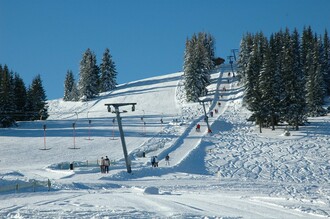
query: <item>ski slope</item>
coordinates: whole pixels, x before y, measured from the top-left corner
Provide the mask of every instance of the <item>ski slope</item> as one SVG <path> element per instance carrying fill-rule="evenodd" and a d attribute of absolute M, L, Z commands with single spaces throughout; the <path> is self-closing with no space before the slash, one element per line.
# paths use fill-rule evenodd
<path fill-rule="evenodd" d="M 309 124 L 298 131 L 292 131 L 290 136 L 283 135 L 285 126 L 280 126 L 274 131 L 263 129 L 263 134 L 250 122 L 246 121 L 250 114 L 242 104 L 243 91 L 239 84 L 225 68 L 212 73 L 212 80 L 207 97 L 214 100 L 206 105 L 207 112 L 217 110 L 213 117 L 208 114 L 212 132 L 208 134 L 202 106 L 197 103 L 186 103 L 182 83 L 182 72 L 155 77 L 120 85 L 116 90 L 102 94 L 94 100 L 86 102 L 65 102 L 60 99 L 49 101 L 49 119 L 45 121 L 21 122 L 18 127 L 0 130 L 0 218 L 7 218 L 330 218 L 330 174 L 329 145 L 330 121 L 329 117 L 311 118 Z M 132 163 L 132 174 L 127 174 L 126 169 L 115 115 L 107 110 L 105 104 L 122 102 L 137 103 L 134 113 L 129 106 L 120 108 L 127 113 L 121 113 L 128 153 Z M 101 174 L 96 161 L 107 155 L 112 161 L 109 174 Z M 150 166 L 150 157 L 157 155 L 160 160 L 158 169 Z M 164 156 L 170 154 L 170 165 L 165 165 Z M 201 124 L 201 131 L 196 133 L 195 128 L 197 123 Z M 70 170 L 68 165 L 73 162 L 75 170 Z M 43 186 L 32 187 L 34 181 Z M 47 184 L 48 180 L 51 184 L 49 192 Z M 144 151 L 146 156 L 142 157 Z"/>

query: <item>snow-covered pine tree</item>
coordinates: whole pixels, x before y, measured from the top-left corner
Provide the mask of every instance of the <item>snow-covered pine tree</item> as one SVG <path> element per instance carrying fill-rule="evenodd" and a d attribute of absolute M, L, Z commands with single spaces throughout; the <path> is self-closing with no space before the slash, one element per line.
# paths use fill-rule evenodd
<path fill-rule="evenodd" d="M 296 130 L 298 130 L 300 125 L 304 124 L 307 119 L 306 116 L 306 110 L 305 91 L 304 87 L 305 82 L 302 68 L 301 64 L 300 45 L 300 38 L 297 29 L 295 29 L 292 34 L 291 37 L 292 56 L 293 62 L 292 70 L 294 79 L 294 82 L 290 94 L 291 100 L 292 98 L 291 116 L 290 120 L 288 122 L 294 126 Z"/>
<path fill-rule="evenodd" d="M 5 65 L 2 70 L 2 68 L 1 67 L 0 78 L 0 116 L 0 126 L 4 127 L 8 127 L 12 125 L 14 122 L 14 115 L 13 115 L 16 109 L 15 106 L 14 102 L 13 83 L 13 76 L 12 72 L 10 72 L 7 65 Z"/>
<path fill-rule="evenodd" d="M 273 96 L 272 103 L 272 108 L 273 108 L 271 112 L 272 113 L 271 124 L 274 125 L 278 124 L 278 122 L 282 120 L 281 114 L 282 108 L 282 107 L 281 103 L 285 95 L 285 91 L 283 85 L 283 75 L 281 65 L 282 67 L 282 59 L 283 55 L 281 51 L 282 51 L 282 33 L 276 33 L 273 35 L 271 35 L 269 42 L 270 51 L 271 55 L 272 67 L 272 79 L 271 79 Z"/>
<path fill-rule="evenodd" d="M 320 49 L 321 44 L 319 40 L 315 37 L 311 48 L 307 55 L 307 61 L 308 59 L 307 65 L 308 73 L 307 71 L 306 92 L 306 99 L 308 114 L 310 116 L 317 116 L 324 115 L 325 111 L 322 106 L 324 103 L 324 99 L 326 91 L 324 84 L 324 74 L 322 71 L 322 64 L 320 55 L 321 47 Z"/>
<path fill-rule="evenodd" d="M 250 62 L 250 55 L 252 51 L 253 45 L 253 38 L 252 34 L 248 33 L 246 34 L 248 35 L 244 35 L 240 43 L 240 50 L 238 59 L 237 63 L 238 69 L 237 73 L 237 77 L 245 83 L 246 79 L 246 75 L 248 63 Z"/>
<path fill-rule="evenodd" d="M 81 100 L 85 101 L 89 100 L 97 95 L 99 90 L 99 69 L 96 63 L 96 55 L 88 48 L 83 55 L 83 57 L 80 63 L 80 76 L 79 80 L 78 85 L 79 96 Z"/>
<path fill-rule="evenodd" d="M 110 51 L 107 47 L 103 55 L 102 62 L 100 66 L 101 79 L 100 82 L 100 92 L 103 92 L 110 91 L 116 88 L 117 83 L 116 81 L 117 73 L 116 66 L 114 62 L 110 53 Z"/>
<path fill-rule="evenodd" d="M 304 113 L 304 108 L 305 106 L 303 96 L 303 87 L 301 74 L 299 46 L 299 36 L 296 31 L 292 36 L 287 28 L 284 34 L 282 50 L 283 54 L 283 62 L 282 66 L 283 76 L 283 86 L 285 90 L 285 96 L 282 102 L 283 109 L 282 113 L 284 121 L 285 121 L 289 124 L 295 126 L 298 130 L 298 126 L 303 123 Z"/>
<path fill-rule="evenodd" d="M 280 31 L 274 34 L 274 40 L 271 45 L 272 49 L 272 55 L 274 59 L 275 65 L 275 72 L 274 72 L 276 80 L 277 86 L 275 87 L 279 90 L 277 90 L 279 114 L 279 120 L 283 121 L 283 117 L 285 116 L 283 112 L 285 111 L 285 107 L 282 103 L 284 99 L 286 96 L 286 91 L 283 85 L 284 84 L 283 79 L 283 61 L 285 57 L 284 54 L 283 50 L 284 42 L 284 34 L 282 30 L 280 30 Z"/>
<path fill-rule="evenodd" d="M 260 127 L 260 133 L 263 124 L 265 120 L 265 108 L 261 99 L 261 93 L 259 81 L 260 74 L 263 62 L 263 55 L 265 51 L 265 45 L 266 45 L 265 41 L 267 40 L 262 33 L 258 33 L 254 38 L 253 42 L 253 46 L 251 54 L 251 58 L 249 64 L 248 64 L 246 73 L 247 83 L 245 83 L 245 100 L 248 105 L 248 108 L 253 112 L 253 116 L 255 120 Z"/>
<path fill-rule="evenodd" d="M 77 95 L 76 98 L 74 92 L 76 85 L 74 75 L 72 71 L 70 70 L 68 70 L 65 78 L 64 87 L 64 95 L 63 100 L 66 101 L 72 101 L 76 99 L 77 99 Z"/>
<path fill-rule="evenodd" d="M 324 75 L 325 85 L 327 90 L 327 94 L 330 95 L 330 42 L 327 30 L 326 29 L 323 38 L 323 50 L 322 59 L 322 63 Z"/>
<path fill-rule="evenodd" d="M 193 35 L 191 40 L 187 39 L 186 42 L 185 52 L 184 57 L 184 76 L 183 74 L 184 82 L 184 86 L 185 88 L 187 101 L 197 102 L 200 95 L 199 90 L 200 89 L 196 89 L 201 86 L 201 82 L 199 81 L 198 80 L 198 68 L 196 60 L 194 53 L 194 46 L 196 43 L 197 39 L 196 35 Z"/>
<path fill-rule="evenodd" d="M 200 32 L 198 35 L 198 41 L 203 45 L 204 49 L 203 54 L 204 52 L 203 57 L 206 69 L 210 70 L 214 69 L 215 66 L 213 61 L 215 57 L 215 41 L 214 37 L 210 34 L 204 33 L 205 32 Z"/>
<path fill-rule="evenodd" d="M 194 47 L 194 51 L 193 49 L 194 55 L 195 60 L 196 58 L 197 66 L 197 70 L 199 78 L 197 79 L 201 81 L 201 86 L 197 88 L 199 88 L 200 97 L 206 95 L 207 91 L 206 87 L 211 84 L 210 83 L 210 66 L 212 61 L 210 57 L 209 53 L 206 47 L 205 48 L 206 45 L 203 34 L 199 34 L 199 36 L 197 40 L 197 43 Z"/>
<path fill-rule="evenodd" d="M 277 116 L 279 112 L 278 102 L 279 98 L 277 91 L 276 75 L 274 74 L 275 70 L 275 63 L 272 54 L 270 43 L 265 40 L 265 50 L 263 56 L 263 61 L 260 73 L 259 82 L 260 91 L 261 97 L 261 104 L 260 102 L 261 108 L 262 116 L 267 124 L 271 124 L 273 130 L 275 130 L 275 126 L 277 122 Z M 273 45 L 273 36 L 271 38 L 272 43 Z"/>
<path fill-rule="evenodd" d="M 210 71 L 214 66 L 213 62 L 214 52 L 214 40 L 212 36 L 204 33 L 199 33 L 198 35 L 194 34 L 191 39 L 187 39 L 186 44 L 185 54 L 184 61 L 184 78 L 185 80 L 184 85 L 185 87 L 187 100 L 195 102 L 198 101 L 198 98 L 207 94 L 207 90 L 206 88 L 210 83 Z"/>
<path fill-rule="evenodd" d="M 26 119 L 23 115 L 23 114 L 25 110 L 27 94 L 26 88 L 25 84 L 23 80 L 19 75 L 20 74 L 15 73 L 14 76 L 13 82 L 14 96 L 14 102 L 17 114 L 14 117 L 16 121 L 22 121 Z"/>
<path fill-rule="evenodd" d="M 27 94 L 27 110 L 29 113 L 29 119 L 32 120 L 36 120 L 40 119 L 43 120 L 47 119 L 49 115 L 48 114 L 47 104 L 46 102 L 47 100 L 44 88 L 43 89 L 42 81 L 40 75 L 37 75 L 32 81 L 32 82 L 28 89 Z"/>
<path fill-rule="evenodd" d="M 304 27 L 304 28 L 301 40 L 301 53 L 300 57 L 302 68 L 303 73 L 306 80 L 308 74 L 309 68 L 309 67 L 311 64 L 312 55 L 310 55 L 312 49 L 314 45 L 314 39 L 312 30 L 310 26 L 308 28 Z M 306 81 L 305 82 L 306 84 Z"/>

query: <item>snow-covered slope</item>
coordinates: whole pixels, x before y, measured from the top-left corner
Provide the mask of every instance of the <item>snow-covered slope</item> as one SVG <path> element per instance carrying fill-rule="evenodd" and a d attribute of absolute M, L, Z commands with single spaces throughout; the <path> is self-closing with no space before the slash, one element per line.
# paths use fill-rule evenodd
<path fill-rule="evenodd" d="M 180 72 L 121 85 L 114 91 L 102 94 L 94 100 L 86 102 L 64 102 L 60 99 L 49 101 L 50 118 L 46 121 L 22 122 L 18 127 L 0 130 L 0 217 L 5 218 L 213 218 L 311 218 L 330 217 L 330 176 L 329 143 L 330 119 L 326 117 L 310 119 L 311 123 L 297 131 L 291 131 L 291 136 L 283 136 L 284 127 L 277 127 L 276 131 L 264 130 L 260 135 L 257 128 L 246 120 L 250 113 L 242 106 L 242 89 L 237 81 L 226 72 L 220 71 L 212 74 L 212 84 L 209 88 L 209 98 L 213 98 L 213 102 L 206 103 L 206 109 L 215 115 L 209 117 L 212 133 L 208 133 L 204 120 L 202 106 L 185 102 Z M 132 174 L 127 174 L 115 116 L 107 111 L 106 103 L 137 102 L 136 109 L 133 113 L 129 107 L 121 107 L 128 112 L 121 114 L 127 147 L 132 164 Z M 101 156 L 107 156 L 113 161 L 108 174 L 101 174 L 97 163 Z M 158 168 L 150 167 L 150 157 L 155 155 L 160 159 Z M 165 165 L 164 156 L 170 154 L 170 165 Z M 196 123 L 201 124 L 201 132 L 195 132 Z M 74 170 L 70 170 L 68 165 L 73 162 Z M 142 152 L 146 153 L 146 157 L 142 157 Z"/>

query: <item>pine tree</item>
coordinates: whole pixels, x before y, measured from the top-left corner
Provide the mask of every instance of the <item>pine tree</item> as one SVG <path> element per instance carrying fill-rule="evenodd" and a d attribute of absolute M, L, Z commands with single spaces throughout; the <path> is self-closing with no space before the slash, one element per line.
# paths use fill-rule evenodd
<path fill-rule="evenodd" d="M 290 91 L 292 103 L 291 119 L 290 117 L 289 124 L 290 124 L 294 125 L 296 130 L 300 129 L 299 128 L 299 125 L 303 124 L 307 120 L 306 115 L 305 89 L 304 88 L 304 77 L 302 68 L 301 64 L 300 47 L 299 32 L 295 29 L 292 35 L 291 40 L 292 54 L 293 64 L 292 69 L 294 81 L 291 92 Z"/>
<path fill-rule="evenodd" d="M 237 64 L 238 68 L 237 75 L 238 79 L 243 81 L 243 83 L 246 82 L 246 78 L 247 68 L 250 61 L 250 55 L 252 51 L 253 45 L 253 38 L 252 34 L 248 34 L 244 36 L 243 37 L 240 44 L 240 50 L 238 59 Z"/>
<path fill-rule="evenodd" d="M 313 116 L 317 116 L 324 115 L 325 111 L 322 106 L 324 102 L 324 99 L 326 91 L 324 84 L 324 74 L 322 71 L 322 64 L 320 54 L 320 41 L 315 37 L 313 41 L 314 42 L 313 46 L 307 56 L 307 60 L 309 60 L 307 70 L 308 70 L 307 74 L 306 91 L 306 99 L 307 105 L 308 115 Z"/>
<path fill-rule="evenodd" d="M 80 76 L 79 80 L 78 85 L 79 96 L 81 100 L 88 100 L 94 97 L 98 94 L 99 88 L 99 69 L 96 63 L 96 57 L 94 53 L 89 49 L 87 49 L 85 53 L 84 52 L 83 57 L 80 63 Z"/>
<path fill-rule="evenodd" d="M 14 74 L 13 85 L 14 98 L 14 102 L 16 114 L 13 118 L 17 121 L 22 121 L 26 119 L 26 118 L 24 115 L 25 108 L 26 104 L 27 93 L 25 84 L 23 80 L 20 76 L 18 73 Z"/>
<path fill-rule="evenodd" d="M 278 122 L 282 120 L 283 121 L 281 113 L 282 111 L 282 100 L 284 99 L 285 95 L 285 90 L 283 86 L 283 82 L 282 61 L 282 56 L 283 58 L 282 49 L 282 43 L 283 39 L 282 36 L 282 32 L 278 33 L 276 33 L 272 35 L 269 41 L 271 57 L 272 65 L 272 77 L 271 79 L 273 96 L 272 103 L 272 111 L 271 120 L 272 127 L 274 130 L 274 125 L 278 124 Z"/>
<path fill-rule="evenodd" d="M 201 33 L 198 39 L 197 38 L 197 43 L 194 47 L 194 57 L 197 65 L 197 69 L 196 69 L 198 76 L 198 80 L 200 80 L 201 84 L 202 85 L 198 87 L 200 95 L 198 96 L 204 96 L 208 93 L 206 87 L 211 84 L 210 83 L 210 62 L 213 62 L 210 59 L 207 49 L 205 45 L 204 39 L 202 34 Z"/>
<path fill-rule="evenodd" d="M 263 55 L 264 56 L 262 65 L 258 84 L 259 83 L 261 98 L 261 106 L 263 107 L 262 112 L 264 119 L 267 124 L 271 124 L 273 130 L 275 130 L 275 125 L 277 122 L 277 116 L 279 112 L 278 102 L 279 98 L 277 91 L 276 75 L 274 74 L 275 70 L 275 64 L 274 60 L 272 56 L 271 44 L 273 44 L 272 39 L 270 43 L 265 42 L 265 51 Z M 273 37 L 270 38 L 273 39 Z"/>
<path fill-rule="evenodd" d="M 27 94 L 27 105 L 26 107 L 29 113 L 29 119 L 32 120 L 36 120 L 41 119 L 39 120 L 44 120 L 48 118 L 48 114 L 47 105 L 46 100 L 47 102 L 45 91 L 43 87 L 42 82 L 40 75 L 37 75 L 32 81 L 32 82 L 28 89 Z"/>
<path fill-rule="evenodd" d="M 187 100 L 190 101 L 197 102 L 199 97 L 207 95 L 207 87 L 210 83 L 210 72 L 214 66 L 213 62 L 214 56 L 214 40 L 212 36 L 204 33 L 199 33 L 198 35 L 194 34 L 191 39 L 187 39 L 186 44 L 184 63 L 184 78 L 185 80 L 184 85 L 185 87 Z"/>
<path fill-rule="evenodd" d="M 209 71 L 213 69 L 214 69 L 215 66 L 213 61 L 215 57 L 215 41 L 214 37 L 210 34 L 204 33 L 205 32 L 200 32 L 198 35 L 198 40 L 202 47 L 203 47 L 203 51 L 200 51 L 204 54 L 202 54 L 204 62 L 205 68 Z"/>
<path fill-rule="evenodd" d="M 185 88 L 187 101 L 190 101 L 197 102 L 200 95 L 199 91 L 197 88 L 201 86 L 200 81 L 198 81 L 198 68 L 196 60 L 194 56 L 194 46 L 197 40 L 196 34 L 195 36 L 194 34 L 191 40 L 186 39 L 186 44 L 185 52 L 184 65 L 184 76 L 183 74 L 184 80 L 184 86 Z"/>
<path fill-rule="evenodd" d="M 73 72 L 70 70 L 68 70 L 66 76 L 64 84 L 64 95 L 63 100 L 66 101 L 77 101 L 79 99 L 78 96 L 75 79 L 74 76 Z"/>
<path fill-rule="evenodd" d="M 282 48 L 283 56 L 282 68 L 283 72 L 283 85 L 285 90 L 284 94 L 285 94 L 283 101 L 282 99 L 283 111 L 283 119 L 289 124 L 295 126 L 298 131 L 298 125 L 303 123 L 305 114 L 304 110 L 305 106 L 304 97 L 304 85 L 302 79 L 300 60 L 299 41 L 299 36 L 296 30 L 292 35 L 291 35 L 288 29 L 287 29 L 283 37 L 283 41 L 284 43 Z"/>
<path fill-rule="evenodd" d="M 266 46 L 266 39 L 262 33 L 258 33 L 254 38 L 250 61 L 246 69 L 246 78 L 247 80 L 245 84 L 245 95 L 244 99 L 248 105 L 248 108 L 253 112 L 253 116 L 258 124 L 260 128 L 260 132 L 262 131 L 261 128 L 266 118 L 265 107 L 263 104 L 261 97 L 260 83 L 259 80 L 261 70 L 263 63 L 263 59 L 262 55 L 266 49 L 265 44 Z"/>
<path fill-rule="evenodd" d="M 330 42 L 329 38 L 328 33 L 326 30 L 323 37 L 323 46 L 322 63 L 322 67 L 324 74 L 325 86 L 327 90 L 327 93 L 329 96 L 330 92 Z"/>
<path fill-rule="evenodd" d="M 307 28 L 305 27 L 303 31 L 301 42 L 301 62 L 303 74 L 306 79 L 308 74 L 308 73 L 312 60 L 312 55 L 310 54 L 312 51 L 313 46 L 314 48 L 314 39 L 312 30 L 310 26 Z M 305 82 L 306 84 L 306 81 Z"/>
<path fill-rule="evenodd" d="M 100 82 L 100 92 L 103 92 L 110 91 L 116 88 L 117 83 L 116 81 L 117 73 L 115 64 L 112 59 L 112 57 L 110 53 L 110 50 L 107 48 L 104 53 L 103 55 L 102 62 L 100 66 L 101 79 Z"/>
<path fill-rule="evenodd" d="M 0 89 L 0 126 L 4 127 L 8 127 L 12 125 L 14 122 L 15 105 L 14 103 L 13 82 L 13 77 L 12 72 L 10 72 L 7 65 L 5 65 L 1 72 Z"/>

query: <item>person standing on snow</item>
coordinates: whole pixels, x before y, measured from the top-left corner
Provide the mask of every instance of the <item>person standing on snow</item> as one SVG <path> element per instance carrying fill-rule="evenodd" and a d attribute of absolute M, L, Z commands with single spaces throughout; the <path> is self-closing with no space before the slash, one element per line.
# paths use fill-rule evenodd
<path fill-rule="evenodd" d="M 200 124 L 197 124 L 196 129 L 197 132 L 201 131 L 200 130 Z"/>
<path fill-rule="evenodd" d="M 153 168 L 155 165 L 155 156 L 152 156 L 151 159 L 151 164 Z"/>
<path fill-rule="evenodd" d="M 106 158 L 104 160 L 104 173 L 109 173 L 110 160 L 109 159 L 107 155 Z"/>
<path fill-rule="evenodd" d="M 105 162 L 103 157 L 101 157 L 100 163 L 100 167 L 101 173 L 102 173 L 106 172 L 104 171 L 105 167 L 104 162 Z"/>
<path fill-rule="evenodd" d="M 154 167 L 158 167 L 158 157 L 157 156 L 153 157 L 155 158 Z"/>
<path fill-rule="evenodd" d="M 168 154 L 167 154 L 165 158 L 166 164 L 168 167 L 170 165 L 169 160 L 170 158 Z"/>

